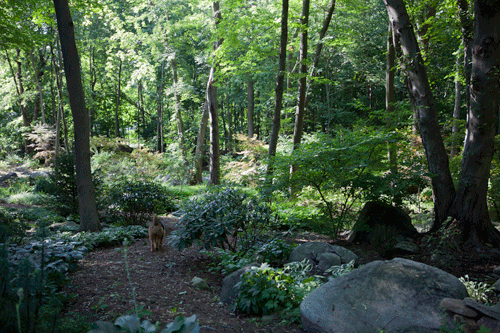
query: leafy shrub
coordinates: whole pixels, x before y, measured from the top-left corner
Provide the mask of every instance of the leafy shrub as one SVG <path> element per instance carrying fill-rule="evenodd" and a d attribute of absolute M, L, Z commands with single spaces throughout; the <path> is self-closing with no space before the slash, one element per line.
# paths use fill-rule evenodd
<path fill-rule="evenodd" d="M 146 180 L 133 180 L 121 179 L 109 187 L 106 191 L 104 201 L 106 205 L 108 213 L 114 217 L 123 220 L 128 224 L 143 224 L 150 219 L 152 213 L 161 214 L 176 210 L 176 206 L 168 192 L 163 186 Z"/>
<path fill-rule="evenodd" d="M 180 228 L 173 235 L 173 244 L 180 249 L 184 249 L 196 243 L 200 243 L 207 249 L 214 247 L 236 251 L 238 246 L 244 249 L 250 249 L 268 227 L 272 219 L 271 211 L 268 207 L 241 191 L 230 188 L 221 189 L 217 188 L 213 191 L 208 193 L 203 197 L 186 202 L 183 208 L 183 215 L 180 221 Z"/>
<path fill-rule="evenodd" d="M 28 226 L 24 221 L 20 221 L 16 218 L 15 214 L 11 211 L 0 209 L 0 243 L 5 243 L 9 239 L 16 239 L 20 240 L 24 235 L 25 231 L 28 227 Z"/>
<path fill-rule="evenodd" d="M 300 263 L 292 263 L 288 264 L 282 269 L 273 268 L 266 264 L 263 264 L 259 267 L 253 269 L 242 275 L 241 280 L 237 285 L 240 291 L 236 301 L 236 305 L 239 310 L 244 313 L 260 315 L 268 315 L 280 310 L 284 310 L 289 313 L 294 311 L 297 316 L 296 311 L 304 297 L 323 283 L 319 277 L 315 276 L 309 276 L 308 274 L 312 267 L 304 261 Z"/>
<path fill-rule="evenodd" d="M 215 268 L 209 269 L 219 271 L 224 275 L 228 275 L 237 270 L 255 261 L 243 252 L 232 252 L 228 250 L 224 250 L 216 247 L 214 252 L 204 250 L 200 251 L 204 254 L 210 257 L 216 261 Z"/>
<path fill-rule="evenodd" d="M 50 175 L 48 180 L 40 177 L 35 184 L 35 192 L 42 192 L 50 195 L 50 197 L 46 199 L 45 203 L 48 207 L 53 209 L 63 216 L 74 215 L 78 214 L 78 203 L 75 166 L 75 158 L 73 153 L 63 152 L 56 157 L 53 171 Z"/>
<path fill-rule="evenodd" d="M 0 304 L 0 327 L 2 327 L 2 332 L 24 332 L 28 333 L 43 332 L 52 332 L 59 331 L 57 319 L 64 307 L 64 298 L 58 291 L 59 287 L 63 282 L 63 276 L 59 273 L 54 271 L 48 274 L 44 268 L 44 251 L 42 251 L 41 268 L 37 269 L 31 261 L 26 259 L 18 265 L 12 265 L 8 259 L 8 253 L 5 246 L 0 246 L 0 269 L 2 273 L 0 276 Z M 59 311 L 48 313 L 48 307 L 54 308 L 57 306 Z"/>
<path fill-rule="evenodd" d="M 273 238 L 268 240 L 258 248 L 255 252 L 261 262 L 266 262 L 273 266 L 282 266 L 288 259 L 293 249 L 297 245 L 294 243 L 289 243 L 279 238 Z"/>

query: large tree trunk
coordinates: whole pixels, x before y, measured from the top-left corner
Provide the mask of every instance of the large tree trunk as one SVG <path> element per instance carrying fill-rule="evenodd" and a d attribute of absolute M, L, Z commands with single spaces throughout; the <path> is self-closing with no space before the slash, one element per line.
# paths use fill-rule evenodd
<path fill-rule="evenodd" d="M 86 107 L 83 87 L 81 77 L 81 71 L 78 53 L 76 46 L 74 31 L 74 24 L 71 18 L 68 2 L 67 0 L 53 0 L 55 8 L 59 33 L 64 61 L 64 65 L 70 104 L 74 122 L 75 150 L 75 158 L 76 176 L 80 221 L 80 230 L 85 231 L 98 231 L 100 227 L 96 206 L 94 187 L 92 181 L 90 158 L 89 117 Z"/>
<path fill-rule="evenodd" d="M 458 122 L 460 118 L 461 100 L 461 89 L 460 74 L 461 58 L 461 54 L 460 49 L 456 59 L 455 89 L 455 97 L 453 114 L 452 135 L 452 144 L 450 154 L 450 158 L 452 158 L 458 154 L 458 133 L 459 129 Z"/>
<path fill-rule="evenodd" d="M 272 127 L 268 152 L 268 156 L 271 157 L 275 156 L 276 152 L 281 120 L 281 112 L 283 105 L 284 80 L 286 67 L 286 49 L 288 38 L 288 10 L 289 4 L 288 0 L 283 0 L 282 3 L 281 28 L 280 46 L 279 55 L 279 64 L 277 80 L 275 91 L 275 103 L 273 115 Z M 268 167 L 268 173 L 272 172 L 272 160 Z"/>
<path fill-rule="evenodd" d="M 58 74 L 58 81 L 57 79 L 58 87 L 58 97 L 60 113 L 62 120 L 63 125 L 64 141 L 65 150 L 69 151 L 70 147 L 68 137 L 68 129 L 65 114 L 63 100 L 63 78 L 61 69 L 65 65 L 63 64 L 61 48 L 60 43 L 60 38 L 56 38 L 56 43 L 58 58 L 58 66 L 56 66 L 56 70 Z"/>
<path fill-rule="evenodd" d="M 474 31 L 472 47 L 471 103 L 468 113 L 466 137 L 463 155 L 462 169 L 457 192 L 453 205 L 452 216 L 458 220 L 461 226 L 462 240 L 472 244 L 486 242 L 496 246 L 500 245 L 500 233 L 493 227 L 488 213 L 487 200 L 487 192 L 494 147 L 494 138 L 496 131 L 495 120 L 499 108 L 500 88 L 500 75 L 499 71 L 500 63 L 500 9 L 495 2 L 490 2 L 475 0 L 475 12 Z"/>
<path fill-rule="evenodd" d="M 415 105 L 418 110 L 420 131 L 427 159 L 429 170 L 432 175 L 432 184 L 434 195 L 434 201 L 435 221 L 432 229 L 436 231 L 449 214 L 455 194 L 455 190 L 450 171 L 448 157 L 441 135 L 432 94 L 420 50 L 410 21 L 403 0 L 384 0 L 394 32 L 399 40 L 404 57 L 403 65 L 409 76 L 410 92 L 414 99 Z"/>
<path fill-rule="evenodd" d="M 392 30 L 392 26 L 389 22 L 387 41 L 386 69 L 386 92 L 385 96 L 386 108 L 386 112 L 390 115 L 394 114 L 395 108 L 394 109 L 395 97 L 395 88 L 394 84 L 395 74 L 395 51 L 393 35 Z M 391 173 L 397 173 L 397 157 L 396 144 L 393 142 L 388 142 L 388 157 Z"/>
<path fill-rule="evenodd" d="M 202 184 L 203 159 L 203 155 L 205 142 L 206 131 L 208 123 L 209 116 L 207 104 L 205 102 L 204 106 L 204 110 L 202 116 L 198 133 L 196 146 L 195 150 L 194 163 L 195 168 L 193 180 L 195 184 Z"/>
<path fill-rule="evenodd" d="M 254 136 L 254 101 L 255 103 L 254 96 L 254 87 L 253 80 L 250 75 L 248 79 L 247 84 L 247 92 L 248 108 L 247 112 L 248 128 L 248 137 L 251 138 Z"/>
<path fill-rule="evenodd" d="M 301 17 L 301 21 L 302 31 L 300 39 L 300 66 L 299 73 L 300 77 L 299 82 L 299 95 L 296 110 L 294 130 L 293 141 L 293 149 L 294 151 L 298 149 L 300 145 L 303 132 L 303 122 L 305 110 L 305 105 L 307 81 L 307 63 L 308 31 L 309 8 L 310 0 L 303 0 L 303 7 Z M 293 164 L 290 169 L 291 177 L 295 171 L 295 167 Z"/>
<path fill-rule="evenodd" d="M 219 136 L 218 104 L 217 103 L 217 88 L 215 85 L 215 69 L 217 65 L 215 58 L 215 52 L 222 43 L 224 41 L 220 40 L 214 43 L 214 57 L 207 84 L 206 95 L 206 100 L 210 122 L 210 162 L 209 185 L 220 185 L 220 159 Z M 212 3 L 214 17 L 216 28 L 222 19 L 218 0 Z"/>
<path fill-rule="evenodd" d="M 209 180 L 209 185 L 220 185 L 220 162 L 219 139 L 219 128 L 217 96 L 217 88 L 215 85 L 215 80 L 214 76 L 215 72 L 215 63 L 212 66 L 207 84 L 206 99 L 210 122 L 210 157 Z"/>

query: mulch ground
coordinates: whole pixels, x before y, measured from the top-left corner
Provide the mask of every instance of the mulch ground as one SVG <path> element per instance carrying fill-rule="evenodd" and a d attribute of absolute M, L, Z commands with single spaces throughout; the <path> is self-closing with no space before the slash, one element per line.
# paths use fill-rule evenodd
<path fill-rule="evenodd" d="M 88 254 L 80 261 L 78 270 L 70 275 L 71 283 L 66 287 L 67 291 L 76 294 L 75 300 L 68 309 L 68 313 L 74 312 L 84 315 L 92 321 L 101 320 L 113 321 L 121 315 L 132 312 L 134 308 L 131 284 L 135 288 L 136 302 L 141 310 L 141 319 L 148 319 L 153 322 L 159 321 L 162 327 L 180 314 L 186 317 L 196 314 L 201 326 L 201 332 L 218 332 L 222 333 L 243 332 L 305 332 L 300 326 L 295 324 L 280 323 L 280 317 L 263 319 L 236 314 L 227 306 L 219 304 L 219 298 L 223 277 L 220 273 L 209 271 L 211 259 L 201 253 L 194 247 L 181 252 L 167 245 L 162 252 L 150 252 L 149 239 L 141 239 L 128 246 L 126 253 L 127 257 L 128 272 L 126 268 L 124 247 L 117 248 L 99 249 Z M 424 244 L 425 237 L 420 240 L 422 251 L 417 255 L 409 255 L 404 257 L 443 269 L 458 277 L 468 274 L 470 278 L 488 282 L 499 278 L 492 273 L 494 268 L 500 265 L 500 257 L 499 252 L 488 253 L 478 249 L 472 249 L 453 254 L 453 260 L 436 260 L 431 258 L 431 249 Z M 367 245 L 359 244 L 351 244 L 346 246 L 360 257 L 360 264 L 382 259 L 379 254 Z M 190 284 L 194 276 L 206 279 L 212 290 L 197 290 Z M 323 237 L 308 234 L 295 239 L 296 242 L 313 241 L 328 241 Z M 172 227 L 173 220 L 164 218 L 164 223 Z"/>

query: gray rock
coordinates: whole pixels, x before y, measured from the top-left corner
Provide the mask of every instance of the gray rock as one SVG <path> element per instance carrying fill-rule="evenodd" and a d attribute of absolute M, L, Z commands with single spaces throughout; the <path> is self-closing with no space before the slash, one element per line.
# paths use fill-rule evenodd
<path fill-rule="evenodd" d="M 395 237 L 400 236 L 412 238 L 418 234 L 418 232 L 411 222 L 411 217 L 401 209 L 381 202 L 371 201 L 366 203 L 362 210 L 360 211 L 358 219 L 352 229 L 352 232 L 349 238 L 349 242 L 365 242 L 373 244 L 371 245 L 386 244 L 393 241 Z"/>
<path fill-rule="evenodd" d="M 91 329 L 88 333 L 120 333 L 120 331 L 115 325 L 110 322 L 104 321 L 97 321 L 92 324 Z"/>
<path fill-rule="evenodd" d="M 11 172 L 2 176 L 0 176 L 0 183 L 1 183 L 13 178 L 17 178 L 18 176 L 19 175 L 15 172 Z"/>
<path fill-rule="evenodd" d="M 400 237 L 397 241 L 396 245 L 394 245 L 393 251 L 397 253 L 417 254 L 420 250 L 419 246 L 410 238 L 406 238 Z"/>
<path fill-rule="evenodd" d="M 494 319 L 486 316 L 484 317 L 483 317 L 477 322 L 478 326 L 483 327 L 486 329 L 489 329 L 488 333 L 500 333 L 500 321 Z"/>
<path fill-rule="evenodd" d="M 500 293 L 500 279 L 498 279 L 492 286 L 492 288 L 495 292 Z"/>
<path fill-rule="evenodd" d="M 490 306 L 479 303 L 472 299 L 467 297 L 464 300 L 465 305 L 483 314 L 500 321 L 500 303 L 497 304 L 493 306 Z"/>
<path fill-rule="evenodd" d="M 439 332 L 441 321 L 441 311 L 439 307 L 441 300 L 446 297 L 451 298 L 464 299 L 467 295 L 467 291 L 463 284 L 454 276 L 436 268 L 420 263 L 405 259 L 396 258 L 390 261 L 375 261 L 326 283 L 315 290 L 304 299 L 300 306 L 303 327 L 310 332 L 348 333 L 369 332 L 378 332 L 381 328 L 385 333 L 400 332 Z"/>
<path fill-rule="evenodd" d="M 191 281 L 191 283 L 196 289 L 205 290 L 210 290 L 210 287 L 206 281 L 206 280 L 203 279 L 195 276 Z"/>
<path fill-rule="evenodd" d="M 467 317 L 471 318 L 475 318 L 478 317 L 479 313 L 471 308 L 466 306 L 463 300 L 457 299 L 448 298 L 444 298 L 440 303 L 440 307 L 451 312 Z"/>
<path fill-rule="evenodd" d="M 328 252 L 324 252 L 326 253 L 322 253 L 319 257 L 319 261 L 317 265 L 317 268 L 323 271 L 324 271 L 333 266 L 336 266 L 341 265 L 341 258 L 337 254 Z"/>
<path fill-rule="evenodd" d="M 289 258 L 289 262 L 300 262 L 306 259 L 310 265 L 316 266 L 323 271 L 326 270 L 332 266 L 348 263 L 353 260 L 354 260 L 356 266 L 358 262 L 358 256 L 351 251 L 338 245 L 331 245 L 325 242 L 310 242 L 301 244 L 292 251 Z M 327 266 L 329 261 L 333 262 L 328 268 Z M 337 257 L 341 259 L 339 264 Z M 321 263 L 321 267 L 318 266 Z"/>
<path fill-rule="evenodd" d="M 239 292 L 239 288 L 235 287 L 236 284 L 241 281 L 241 275 L 251 270 L 252 267 L 257 266 L 257 267 L 261 265 L 257 263 L 251 263 L 247 265 L 232 273 L 224 278 L 223 281 L 220 298 L 221 302 L 228 305 L 234 303 L 237 297 Z"/>

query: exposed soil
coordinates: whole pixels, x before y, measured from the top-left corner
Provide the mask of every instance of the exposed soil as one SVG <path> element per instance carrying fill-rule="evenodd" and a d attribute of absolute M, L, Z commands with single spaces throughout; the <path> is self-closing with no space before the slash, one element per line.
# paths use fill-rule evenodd
<path fill-rule="evenodd" d="M 141 239 L 127 247 L 127 259 L 131 283 L 135 288 L 137 304 L 143 309 L 140 319 L 148 319 L 154 322 L 159 321 L 163 326 L 180 314 L 186 317 L 196 314 L 201 326 L 201 332 L 304 332 L 299 325 L 283 324 L 278 317 L 264 319 L 235 314 L 228 306 L 219 304 L 219 298 L 223 277 L 220 273 L 209 271 L 211 259 L 192 248 L 180 252 L 167 244 L 161 252 L 150 252 L 149 239 Z M 75 301 L 67 311 L 85 315 L 91 320 L 106 320 L 113 321 L 122 314 L 130 313 L 134 308 L 131 287 L 128 280 L 123 248 L 96 249 L 79 262 L 79 269 L 70 275 L 71 284 L 66 287 L 69 292 L 76 294 Z M 423 249 L 418 255 L 407 255 L 406 258 L 426 263 L 440 268 L 458 277 L 468 274 L 470 278 L 486 282 L 492 282 L 500 276 L 493 274 L 493 269 L 500 265 L 500 252 L 487 252 L 477 249 L 451 253 L 448 258 L 445 253 L 439 260 L 431 259 L 431 246 L 425 246 L 425 236 L 418 241 Z M 367 245 L 359 244 L 352 244 L 346 246 L 358 255 L 362 264 L 375 260 L 382 259 L 379 254 Z M 194 276 L 205 279 L 211 287 L 210 291 L 195 289 L 190 282 Z M 312 234 L 304 234 L 294 239 L 296 242 L 313 241 L 327 241 L 326 238 Z M 173 219 L 163 219 L 162 222 L 167 225 L 167 230 L 174 228 Z M 143 314 L 146 309 L 150 314 Z"/>

